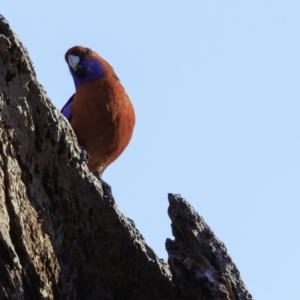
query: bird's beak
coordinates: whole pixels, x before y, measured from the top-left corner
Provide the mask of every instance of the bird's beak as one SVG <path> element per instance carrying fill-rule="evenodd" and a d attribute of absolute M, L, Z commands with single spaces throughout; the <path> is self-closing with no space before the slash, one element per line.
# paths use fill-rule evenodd
<path fill-rule="evenodd" d="M 75 71 L 79 70 L 78 69 L 78 64 L 80 60 L 80 57 L 75 55 L 69 55 L 68 58 L 68 63 L 71 68 Z"/>

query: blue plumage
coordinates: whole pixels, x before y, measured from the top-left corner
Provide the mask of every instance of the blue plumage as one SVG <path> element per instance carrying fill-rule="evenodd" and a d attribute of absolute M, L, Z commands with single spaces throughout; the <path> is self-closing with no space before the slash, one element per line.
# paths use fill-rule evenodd
<path fill-rule="evenodd" d="M 69 121 L 70 123 L 71 119 L 71 107 L 73 99 L 75 94 L 74 93 L 63 107 L 61 110 L 61 112 Z"/>
<path fill-rule="evenodd" d="M 69 68 L 75 83 L 76 91 L 83 83 L 92 81 L 100 78 L 105 76 L 105 73 L 103 67 L 100 62 L 94 59 L 92 59 L 80 58 L 80 62 L 78 64 L 78 70 L 74 71 L 70 66 Z"/>

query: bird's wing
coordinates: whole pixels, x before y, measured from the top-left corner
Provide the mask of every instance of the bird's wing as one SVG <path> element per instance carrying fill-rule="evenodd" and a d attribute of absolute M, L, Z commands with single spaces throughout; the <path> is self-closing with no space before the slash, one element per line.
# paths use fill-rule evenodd
<path fill-rule="evenodd" d="M 70 122 L 72 117 L 71 114 L 71 108 L 73 99 L 75 94 L 74 93 L 63 107 L 61 110 L 61 112 L 68 120 Z"/>

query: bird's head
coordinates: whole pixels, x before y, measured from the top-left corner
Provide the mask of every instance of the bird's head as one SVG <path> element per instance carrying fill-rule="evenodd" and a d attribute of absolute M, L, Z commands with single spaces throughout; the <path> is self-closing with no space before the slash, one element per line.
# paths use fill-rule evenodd
<path fill-rule="evenodd" d="M 68 65 L 74 81 L 77 90 L 83 83 L 95 80 L 111 75 L 117 78 L 114 72 L 112 67 L 101 57 L 97 53 L 90 49 L 82 46 L 76 46 L 71 48 L 67 51 L 65 55 L 65 59 Z"/>

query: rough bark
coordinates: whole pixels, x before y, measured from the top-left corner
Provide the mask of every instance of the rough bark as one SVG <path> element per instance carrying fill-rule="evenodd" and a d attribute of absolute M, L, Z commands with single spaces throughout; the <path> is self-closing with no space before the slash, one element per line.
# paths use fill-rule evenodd
<path fill-rule="evenodd" d="M 204 220 L 194 209 L 188 202 L 179 195 L 169 194 L 169 207 L 168 212 L 172 222 L 172 232 L 175 238 L 174 241 L 167 239 L 166 246 L 169 256 L 169 265 L 174 276 L 173 280 L 180 289 L 184 298 L 191 299 L 252 299 L 245 286 L 236 267 L 231 258 L 228 254 L 225 246 L 214 234 Z"/>
<path fill-rule="evenodd" d="M 170 213 L 175 241 L 167 240 L 167 247 L 170 257 L 170 266 L 158 258 L 135 227 L 133 222 L 122 214 L 114 203 L 105 203 L 100 182 L 89 173 L 73 132 L 67 121 L 52 104 L 43 88 L 37 80 L 33 66 L 29 58 L 27 51 L 10 28 L 6 20 L 0 15 L 0 299 L 251 299 L 245 288 L 237 270 L 227 254 L 223 244 L 217 240 L 204 222 L 187 202 L 178 196 L 169 195 Z"/>

